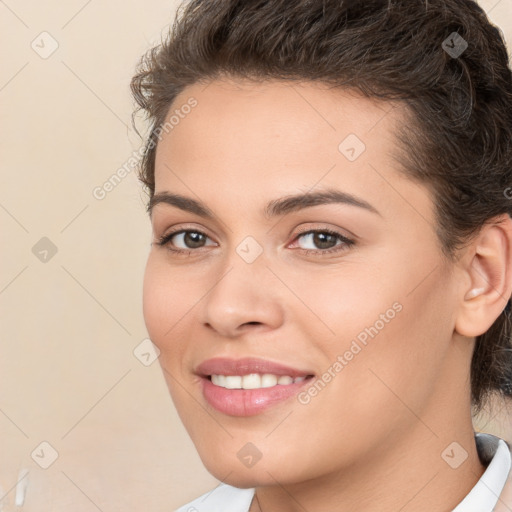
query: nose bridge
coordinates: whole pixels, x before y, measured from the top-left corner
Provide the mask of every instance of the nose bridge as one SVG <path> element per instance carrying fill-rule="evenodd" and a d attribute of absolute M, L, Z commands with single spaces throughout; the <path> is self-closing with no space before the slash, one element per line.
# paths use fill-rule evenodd
<path fill-rule="evenodd" d="M 254 237 L 248 236 L 232 249 L 221 266 L 222 270 L 204 299 L 203 321 L 224 335 L 235 334 L 237 329 L 244 324 L 251 323 L 258 323 L 270 325 L 275 328 L 282 319 L 282 305 L 277 296 L 276 280 L 269 268 L 269 260 L 266 256 L 262 245 Z"/>
<path fill-rule="evenodd" d="M 242 236 L 236 232 L 231 232 L 232 244 L 228 245 L 229 249 L 224 256 L 224 260 L 222 265 L 222 276 L 225 276 L 218 282 L 219 286 L 223 280 L 227 280 L 228 288 L 234 285 L 236 289 L 242 286 L 251 287 L 250 294 L 258 293 L 258 283 L 264 283 L 268 278 L 267 274 L 272 275 L 268 268 L 271 263 L 269 255 L 270 249 L 268 245 L 264 248 L 265 241 L 264 238 L 265 234 L 261 233 L 255 236 L 247 234 L 247 229 Z"/>

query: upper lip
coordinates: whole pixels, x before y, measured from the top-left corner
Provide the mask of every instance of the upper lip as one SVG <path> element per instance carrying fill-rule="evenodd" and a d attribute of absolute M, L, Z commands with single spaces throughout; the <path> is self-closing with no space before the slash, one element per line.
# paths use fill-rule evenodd
<path fill-rule="evenodd" d="M 220 357 L 206 360 L 199 364 L 196 368 L 196 374 L 204 377 L 214 375 L 228 375 L 239 376 L 253 373 L 266 374 L 272 374 L 280 376 L 289 376 L 293 378 L 304 376 L 313 375 L 313 372 L 298 369 L 279 363 L 257 358 L 248 357 L 239 359 L 221 358 Z"/>

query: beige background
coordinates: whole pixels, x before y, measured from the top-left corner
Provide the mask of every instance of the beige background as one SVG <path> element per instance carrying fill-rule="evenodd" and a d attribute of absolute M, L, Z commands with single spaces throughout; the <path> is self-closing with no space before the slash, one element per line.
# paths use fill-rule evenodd
<path fill-rule="evenodd" d="M 2 63 L 0 70 L 1 154 L 0 218 L 2 251 L 0 270 L 0 320 L 2 329 L 0 367 L 0 499 L 4 511 L 12 510 L 20 469 L 28 470 L 24 511 L 169 511 L 218 484 L 204 469 L 172 405 L 157 361 L 146 367 L 134 353 L 147 336 L 142 315 L 141 292 L 143 273 L 150 242 L 150 226 L 144 210 L 144 198 L 129 159 L 141 144 L 131 125 L 132 101 L 127 88 L 139 56 L 160 37 L 161 32 L 172 19 L 177 3 L 172 1 L 139 2 L 115 0 L 31 1 L 0 0 L 0 24 Z M 480 2 L 512 46 L 512 0 Z M 494 419 L 482 416 L 476 426 L 512 440 L 511 417 L 496 409 Z M 125 163 L 130 173 L 100 201 L 92 195 Z M 51 463 L 55 451 L 59 456 L 46 470 L 39 466 Z M 57 251 L 53 256 L 49 242 L 42 237 L 49 239 Z"/>

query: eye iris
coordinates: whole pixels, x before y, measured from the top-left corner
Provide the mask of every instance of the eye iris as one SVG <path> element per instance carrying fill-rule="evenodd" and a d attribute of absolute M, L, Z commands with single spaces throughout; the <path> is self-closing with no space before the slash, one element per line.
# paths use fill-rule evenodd
<path fill-rule="evenodd" d="M 337 243 L 336 242 L 336 238 L 334 235 L 327 233 L 318 232 L 313 234 L 313 239 L 314 243 L 317 247 L 325 249 L 327 248 L 331 248 L 332 247 L 331 242 Z"/>
<path fill-rule="evenodd" d="M 200 247 L 201 246 L 201 242 L 204 242 L 204 235 L 200 233 L 191 231 L 189 231 L 184 233 L 184 241 L 186 246 L 192 248 Z"/>

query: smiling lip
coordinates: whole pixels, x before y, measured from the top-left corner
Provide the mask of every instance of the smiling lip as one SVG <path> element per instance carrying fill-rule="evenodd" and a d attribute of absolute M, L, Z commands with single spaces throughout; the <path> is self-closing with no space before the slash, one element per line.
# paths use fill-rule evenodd
<path fill-rule="evenodd" d="M 266 373 L 283 376 L 287 375 L 293 378 L 300 377 L 305 377 L 314 373 L 310 371 L 303 371 L 281 364 L 262 359 L 252 358 L 233 359 L 225 358 L 214 358 L 202 362 L 196 369 L 197 374 L 204 377 L 211 376 L 212 374 L 229 375 L 244 375 L 252 373 Z"/>
<path fill-rule="evenodd" d="M 275 405 L 297 394 L 298 390 L 310 382 L 313 372 L 300 370 L 284 365 L 266 360 L 253 358 L 234 359 L 222 358 L 213 358 L 205 361 L 198 366 L 195 373 L 201 377 L 202 391 L 205 400 L 218 411 L 231 416 L 252 416 L 258 414 Z M 293 378 L 306 377 L 301 381 L 286 385 L 278 384 L 272 387 L 256 389 L 227 389 L 213 384 L 210 379 L 210 375 L 228 375 L 237 376 L 246 375 L 251 373 L 270 374 L 281 376 L 289 376 Z"/>

